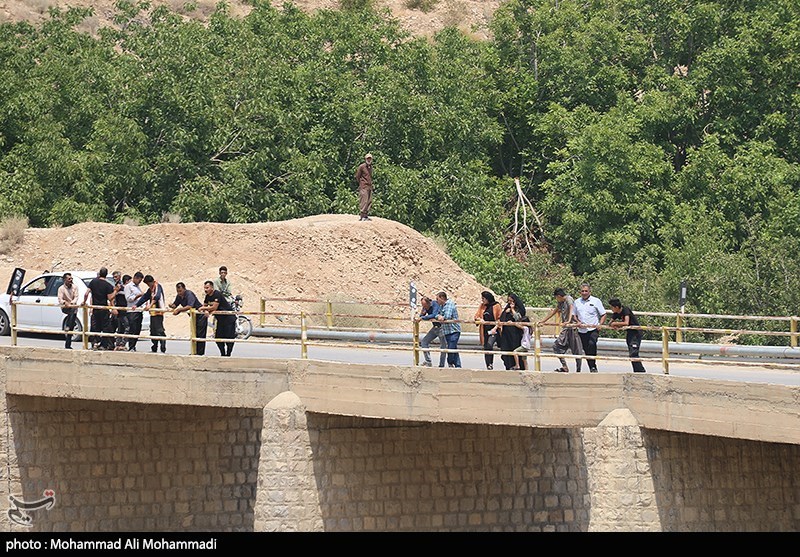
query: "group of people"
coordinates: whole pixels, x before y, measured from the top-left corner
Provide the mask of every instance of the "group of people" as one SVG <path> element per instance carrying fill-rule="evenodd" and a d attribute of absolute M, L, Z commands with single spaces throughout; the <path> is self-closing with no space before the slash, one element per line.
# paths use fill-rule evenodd
<path fill-rule="evenodd" d="M 480 344 L 485 352 L 484 357 L 486 369 L 493 369 L 496 349 L 502 352 L 501 359 L 506 370 L 523 370 L 527 367 L 525 354 L 532 349 L 532 324 L 522 301 L 516 294 L 509 294 L 504 307 L 490 291 L 482 291 L 480 305 L 474 316 L 474 322 L 478 327 Z M 561 330 L 553 344 L 553 353 L 561 355 L 571 352 L 575 356 L 585 356 L 590 373 L 598 372 L 596 361 L 599 328 L 606 325 L 607 313 L 602 301 L 591 294 L 591 286 L 584 282 L 580 287 L 580 297 L 575 301 L 562 287 L 554 290 L 555 306 L 537 325 L 542 326 L 557 314 L 560 318 Z M 460 357 L 456 351 L 461 330 L 455 303 L 441 291 L 434 301 L 427 297 L 422 298 L 421 309 L 416 321 L 430 321 L 433 325 L 420 342 L 424 358 L 423 366 L 432 366 L 429 348 L 432 341 L 438 338 L 442 349 L 449 350 L 440 354 L 439 367 L 445 367 L 445 356 L 450 367 L 461 367 Z M 626 328 L 626 342 L 634 373 L 646 371 L 638 355 L 643 334 L 635 314 L 616 297 L 608 301 L 611 311 L 608 326 L 617 329 Z M 565 358 L 559 356 L 560 366 L 554 371 L 566 373 L 570 371 Z M 576 373 L 581 371 L 583 358 L 576 358 Z"/>
<path fill-rule="evenodd" d="M 89 283 L 82 299 L 78 298 L 78 289 L 70 273 L 63 274 L 63 283 L 58 290 L 58 301 L 65 315 L 65 348 L 70 349 L 78 310 L 81 305 L 91 305 L 91 332 L 108 334 L 104 336 L 92 336 L 92 348 L 96 350 L 117 350 L 136 351 L 138 337 L 141 333 L 144 310 L 150 313 L 151 352 L 166 352 L 164 313 L 170 310 L 175 315 L 195 309 L 195 338 L 206 339 L 211 318 L 217 346 L 222 356 L 231 356 L 235 343 L 236 329 L 232 290 L 227 267 L 221 265 L 218 278 L 205 281 L 203 287 L 204 298 L 203 303 L 182 281 L 176 284 L 176 296 L 172 303 L 167 303 L 164 290 L 153 276 L 137 272 L 133 276 L 114 271 L 110 283 L 107 268 L 103 266 Z M 496 349 L 502 352 L 501 359 L 506 370 L 525 370 L 527 366 L 525 354 L 532 349 L 532 323 L 522 300 L 514 293 L 508 295 L 504 307 L 490 291 L 482 291 L 480 305 L 474 316 L 487 370 L 493 370 Z M 557 314 L 560 318 L 561 330 L 553 344 L 553 353 L 563 355 L 569 351 L 575 356 L 585 356 L 591 373 L 597 372 L 596 359 L 599 328 L 605 325 L 608 314 L 601 300 L 592 295 L 590 285 L 585 283 L 580 286 L 580 297 L 575 301 L 562 287 L 554 290 L 556 304 L 537 325 L 542 326 Z M 441 290 L 434 299 L 423 295 L 416 322 L 431 322 L 431 327 L 420 341 L 424 359 L 422 366 L 433 366 L 429 346 L 438 338 L 441 350 L 438 367 L 462 367 L 458 344 L 462 332 L 456 302 Z M 638 356 L 643 334 L 636 315 L 616 297 L 608 301 L 612 311 L 609 326 L 613 328 L 627 328 L 626 341 L 634 372 L 646 372 Z M 569 369 L 565 358 L 559 356 L 560 366 L 554 371 L 567 373 Z M 206 341 L 197 340 L 196 353 L 204 356 Z M 580 373 L 583 358 L 577 357 L 575 371 Z"/>
<path fill-rule="evenodd" d="M 439 338 L 441 349 L 448 350 L 440 353 L 439 367 L 445 367 L 445 362 L 449 367 L 462 368 L 460 355 L 457 351 L 461 332 L 461 327 L 456 304 L 443 290 L 436 294 L 435 300 L 423 295 L 421 299 L 421 307 L 419 315 L 414 317 L 417 322 L 428 321 L 432 324 L 431 328 L 420 342 L 420 346 L 424 349 L 428 348 L 433 340 Z M 422 365 L 432 367 L 432 362 L 429 350 L 423 350 L 424 361 Z"/>
<path fill-rule="evenodd" d="M 166 353 L 166 332 L 164 326 L 164 314 L 170 309 L 174 315 L 195 309 L 195 337 L 201 339 L 206 338 L 210 318 L 216 321 L 212 324 L 217 345 L 222 356 L 231 356 L 235 342 L 226 339 L 234 339 L 236 335 L 236 315 L 230 312 L 234 311 L 232 290 L 227 267 L 221 265 L 218 278 L 205 281 L 203 286 L 204 298 L 203 302 L 182 282 L 176 283 L 176 296 L 172 303 L 168 303 L 163 288 L 152 275 L 135 272 L 132 276 L 114 271 L 110 283 L 107 268 L 103 266 L 89 283 L 81 300 L 71 273 L 63 274 L 63 283 L 58 290 L 58 301 L 65 316 L 65 348 L 70 349 L 79 306 L 84 305 L 92 306 L 90 332 L 123 335 L 118 337 L 93 335 L 91 341 L 93 350 L 136 351 L 138 337 L 141 333 L 144 311 L 150 312 L 151 353 Z M 199 356 L 205 354 L 205 341 L 196 341 L 196 352 Z"/>

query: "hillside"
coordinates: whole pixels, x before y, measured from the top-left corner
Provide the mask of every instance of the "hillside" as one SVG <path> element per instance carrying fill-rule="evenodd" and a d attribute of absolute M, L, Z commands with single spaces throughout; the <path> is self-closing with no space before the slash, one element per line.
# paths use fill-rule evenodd
<path fill-rule="evenodd" d="M 6 284 L 15 266 L 25 268 L 29 279 L 40 271 L 95 270 L 103 266 L 129 274 L 139 271 L 152 275 L 164 285 L 169 298 L 174 295 L 176 282 L 184 281 L 188 288 L 201 296 L 203 281 L 216 278 L 219 265 L 227 265 L 235 293 L 243 293 L 246 311 L 257 311 L 259 298 L 300 299 L 376 302 L 408 302 L 409 281 L 414 281 L 421 293 L 429 294 L 442 289 L 452 294 L 459 304 L 474 306 L 480 301 L 481 285 L 456 265 L 432 240 L 397 222 L 375 217 L 371 222 L 359 222 L 356 215 L 319 215 L 289 221 L 247 224 L 189 223 L 139 226 L 93 223 L 84 223 L 62 228 L 30 228 L 25 231 L 24 239 L 9 256 L 0 256 L 0 274 Z M 296 313 L 302 310 L 324 312 L 324 306 L 288 301 L 268 303 L 267 310 Z M 368 315 L 385 314 L 387 309 L 361 306 L 348 310 L 340 306 L 333 311 L 351 314 L 369 310 Z M 184 317 L 168 317 L 180 322 L 166 327 L 169 335 L 186 330 Z M 377 328 L 408 328 L 408 322 L 384 322 L 370 325 Z M 267 322 L 278 323 L 271 315 Z M 358 325 L 368 326 L 363 319 Z"/>
<path fill-rule="evenodd" d="M 454 25 L 478 38 L 488 38 L 488 22 L 499 5 L 500 0 L 436 0 L 429 3 L 434 5 L 429 11 L 407 7 L 422 3 L 405 0 L 377 0 L 378 5 L 387 7 L 406 29 L 417 35 L 430 35 L 449 25 Z M 82 30 L 92 33 L 100 27 L 111 25 L 116 0 L 0 0 L 0 22 L 13 21 L 28 21 L 36 23 L 46 18 L 50 6 L 65 7 L 94 7 L 95 15 L 83 23 Z M 167 5 L 173 10 L 203 21 L 214 10 L 219 0 L 196 0 L 192 3 L 197 7 L 192 11 L 185 11 L 184 6 L 189 3 L 184 0 L 151 0 L 152 6 Z M 334 9 L 339 6 L 339 0 L 294 0 L 294 4 L 304 10 Z M 250 10 L 249 2 L 241 0 L 229 0 L 230 13 L 235 16 L 245 16 Z M 282 2 L 274 1 L 272 5 L 281 6 Z"/>

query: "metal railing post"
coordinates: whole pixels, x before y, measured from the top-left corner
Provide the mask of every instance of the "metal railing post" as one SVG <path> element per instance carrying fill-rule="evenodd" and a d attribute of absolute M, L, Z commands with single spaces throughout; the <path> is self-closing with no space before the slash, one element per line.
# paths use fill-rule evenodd
<path fill-rule="evenodd" d="M 669 332 L 667 327 L 662 327 L 662 363 L 663 373 L 668 376 L 669 373 Z"/>
<path fill-rule="evenodd" d="M 259 324 L 262 329 L 265 325 L 266 300 L 262 296 L 260 299 L 260 307 Z"/>
<path fill-rule="evenodd" d="M 798 316 L 792 316 L 790 322 L 790 330 L 791 334 L 790 339 L 790 345 L 793 349 L 798 347 Z"/>
<path fill-rule="evenodd" d="M 197 311 L 193 306 L 189 311 L 190 317 L 190 355 L 197 355 L 197 328 L 196 319 Z"/>
<path fill-rule="evenodd" d="M 307 359 L 307 344 L 306 346 L 307 338 L 307 326 L 305 312 L 301 312 L 300 316 L 301 332 L 301 359 Z"/>
<path fill-rule="evenodd" d="M 682 329 L 683 325 L 683 315 L 679 312 L 676 316 L 676 342 L 683 342 L 683 333 Z"/>
<path fill-rule="evenodd" d="M 327 302 L 326 300 L 326 314 L 327 328 L 330 329 L 333 327 L 333 322 L 332 303 L 329 299 Z"/>
<path fill-rule="evenodd" d="M 419 366 L 419 322 L 415 320 L 413 322 L 413 361 L 415 366 Z"/>
<path fill-rule="evenodd" d="M 12 301 L 11 304 L 11 336 L 12 346 L 17 346 L 17 333 L 16 329 L 17 325 L 17 306 L 16 302 Z"/>
<path fill-rule="evenodd" d="M 541 333 L 540 328 L 538 323 L 535 323 L 534 326 L 534 368 L 536 372 L 541 372 Z"/>
<path fill-rule="evenodd" d="M 89 310 L 88 306 L 84 304 L 82 307 L 83 324 L 82 329 L 82 343 L 84 351 L 89 349 L 89 332 L 90 328 L 89 317 Z"/>

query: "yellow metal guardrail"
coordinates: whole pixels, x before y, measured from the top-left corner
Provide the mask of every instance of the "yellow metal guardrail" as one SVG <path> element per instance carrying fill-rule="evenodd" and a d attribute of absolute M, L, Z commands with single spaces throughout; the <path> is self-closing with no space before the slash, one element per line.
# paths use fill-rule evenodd
<path fill-rule="evenodd" d="M 113 332 L 93 332 L 88 329 L 90 309 L 104 309 L 125 311 L 129 309 L 110 306 L 80 305 L 70 306 L 81 310 L 83 327 L 80 333 L 84 350 L 89 348 L 89 337 L 135 338 L 141 340 L 170 340 L 189 341 L 191 346 L 190 354 L 197 355 L 197 342 L 226 342 L 260 344 L 300 344 L 301 358 L 308 358 L 308 347 L 313 346 L 412 351 L 414 365 L 419 365 L 420 346 L 419 339 L 419 321 L 412 320 L 412 346 L 372 346 L 361 343 L 349 343 L 308 340 L 308 316 L 325 316 L 327 328 L 332 329 L 336 318 L 350 318 L 355 317 L 372 320 L 409 321 L 410 317 L 360 314 L 338 314 L 333 312 L 333 302 L 308 299 L 284 299 L 280 301 L 326 303 L 326 311 L 319 313 L 300 311 L 299 316 L 300 341 L 269 339 L 237 339 L 197 338 L 196 319 L 197 311 L 193 308 L 186 312 L 190 317 L 190 337 L 172 336 L 135 335 Z M 661 358 L 636 358 L 608 356 L 590 356 L 597 361 L 639 361 L 643 363 L 660 363 L 662 372 L 668 375 L 670 363 L 709 363 L 693 359 L 670 357 L 669 350 L 672 332 L 676 337 L 676 342 L 681 342 L 681 333 L 690 332 L 717 334 L 755 334 L 769 336 L 788 336 L 791 348 L 796 348 L 798 343 L 798 317 L 739 316 L 707 314 L 677 314 L 680 318 L 675 327 L 659 326 L 647 326 L 629 327 L 612 330 L 621 332 L 630 329 L 660 332 L 662 345 Z M 687 317 L 759 321 L 772 320 L 790 322 L 789 332 L 756 330 L 686 327 L 683 321 Z M 516 355 L 525 360 L 532 358 L 534 362 L 533 371 L 541 371 L 541 358 L 561 358 L 575 360 L 587 359 L 586 354 L 542 354 L 542 326 L 535 322 L 531 322 L 533 344 L 528 356 L 510 351 L 492 350 L 492 354 L 499 356 Z M 11 345 L 18 346 L 18 332 L 63 335 L 67 332 L 17 326 L 17 306 L 26 304 L 14 300 L 11 305 Z M 289 317 L 297 314 L 282 312 L 266 312 L 265 305 L 270 299 L 262 298 L 260 312 L 237 311 L 213 312 L 218 315 L 257 315 L 263 328 L 266 315 Z M 485 355 L 488 351 L 482 350 L 434 348 L 429 346 L 425 351 L 441 353 L 476 354 Z M 474 325 L 503 323 L 469 320 L 453 320 L 444 322 Z M 673 313 L 637 312 L 641 316 L 676 317 Z M 408 306 L 396 303 L 373 303 L 367 305 L 380 305 L 408 310 Z M 731 365 L 763 367 L 764 363 L 731 362 Z M 783 363 L 771 365 L 794 369 L 800 369 L 800 364 Z M 396 333 L 398 329 L 368 329 L 373 333 Z M 172 313 L 172 309 L 149 309 L 150 313 Z M 549 312 L 551 308 L 528 308 L 529 312 Z M 562 325 L 558 323 L 544 327 L 555 327 L 557 332 Z M 360 302 L 334 302 L 338 304 L 364 304 Z M 596 328 L 610 330 L 609 326 L 597 324 Z M 341 328 L 339 330 L 361 330 L 365 329 Z M 27 304 L 41 307 L 41 304 Z"/>

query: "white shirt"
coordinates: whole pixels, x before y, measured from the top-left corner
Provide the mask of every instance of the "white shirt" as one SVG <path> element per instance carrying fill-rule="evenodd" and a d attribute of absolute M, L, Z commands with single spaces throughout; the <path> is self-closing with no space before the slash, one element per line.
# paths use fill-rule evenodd
<path fill-rule="evenodd" d="M 579 322 L 591 325 L 595 325 L 600 323 L 600 318 L 607 313 L 601 301 L 596 297 L 590 295 L 585 301 L 582 297 L 575 299 L 574 304 L 574 310 Z M 595 327 L 578 328 L 578 332 L 586 332 L 595 330 Z"/>
<path fill-rule="evenodd" d="M 131 280 L 129 283 L 125 285 L 124 291 L 127 303 L 127 307 L 133 307 L 135 302 L 143 293 L 142 289 Z"/>

